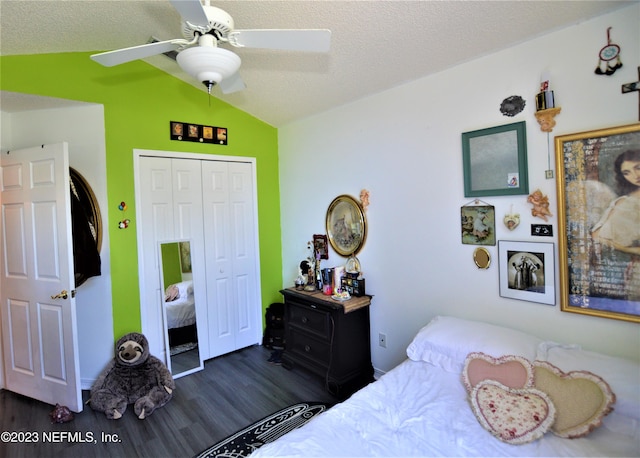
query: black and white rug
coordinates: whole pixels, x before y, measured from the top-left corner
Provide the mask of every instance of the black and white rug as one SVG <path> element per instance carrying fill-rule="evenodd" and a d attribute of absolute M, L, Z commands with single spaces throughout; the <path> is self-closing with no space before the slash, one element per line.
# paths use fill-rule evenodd
<path fill-rule="evenodd" d="M 331 407 L 323 403 L 300 403 L 285 408 L 247 427 L 205 450 L 196 456 L 196 458 L 239 458 L 247 456 L 266 443 L 272 442 L 283 435 L 303 425 L 315 416 Z"/>

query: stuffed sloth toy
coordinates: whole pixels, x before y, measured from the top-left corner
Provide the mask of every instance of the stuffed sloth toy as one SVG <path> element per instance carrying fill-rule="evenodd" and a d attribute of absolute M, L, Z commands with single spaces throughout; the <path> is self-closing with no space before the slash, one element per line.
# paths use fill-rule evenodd
<path fill-rule="evenodd" d="M 149 353 L 149 345 L 145 336 L 139 333 L 129 333 L 120 338 L 116 344 L 116 353 L 114 358 L 102 372 L 92 387 L 89 402 L 92 409 L 103 412 L 110 419 L 117 419 L 121 418 L 129 404 L 134 403 L 134 413 L 142 420 L 156 409 L 163 406 L 171 399 L 175 384 L 172 376 L 168 369 L 160 360 Z"/>

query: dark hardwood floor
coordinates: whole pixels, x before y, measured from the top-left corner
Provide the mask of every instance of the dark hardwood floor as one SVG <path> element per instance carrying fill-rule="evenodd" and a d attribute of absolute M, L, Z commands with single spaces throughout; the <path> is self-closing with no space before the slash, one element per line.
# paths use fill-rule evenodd
<path fill-rule="evenodd" d="M 271 351 L 261 346 L 253 346 L 206 362 L 203 371 L 177 379 L 173 400 L 144 420 L 137 419 L 131 405 L 120 420 L 111 420 L 87 406 L 71 423 L 51 424 L 49 414 L 54 407 L 4 390 L 0 390 L 0 432 L 14 432 L 16 437 L 31 439 L 32 443 L 12 443 L 0 442 L 0 457 L 191 457 L 242 428 L 286 406 L 303 401 L 319 401 L 333 404 L 339 401 L 327 392 L 322 379 L 300 368 L 288 370 L 268 362 Z M 89 395 L 87 391 L 82 393 L 85 402 Z"/>

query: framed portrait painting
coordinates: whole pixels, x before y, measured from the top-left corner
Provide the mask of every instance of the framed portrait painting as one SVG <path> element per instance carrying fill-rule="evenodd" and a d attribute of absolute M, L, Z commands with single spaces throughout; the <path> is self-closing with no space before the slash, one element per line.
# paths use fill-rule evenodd
<path fill-rule="evenodd" d="M 635 322 L 640 322 L 640 123 L 561 136 L 555 138 L 558 201 L 561 310 L 571 312 Z"/>
<path fill-rule="evenodd" d="M 366 239 L 367 229 L 366 219 L 364 211 L 361 205 L 356 199 L 349 195 L 340 195 L 331 202 L 327 211 L 325 223 L 328 240 L 333 249 L 341 256 L 348 257 L 352 255 L 356 255 L 363 246 Z"/>
<path fill-rule="evenodd" d="M 510 298 L 551 305 L 555 305 L 555 271 L 553 243 L 506 241 L 500 240 L 498 244 L 500 278 L 499 282 L 500 296 Z"/>

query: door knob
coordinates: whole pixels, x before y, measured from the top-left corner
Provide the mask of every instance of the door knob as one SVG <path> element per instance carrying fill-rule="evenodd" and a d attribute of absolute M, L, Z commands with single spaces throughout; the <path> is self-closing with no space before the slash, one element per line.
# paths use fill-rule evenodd
<path fill-rule="evenodd" d="M 51 299 L 67 299 L 68 297 L 68 293 L 66 290 L 62 290 L 59 294 L 53 295 L 52 294 Z"/>

